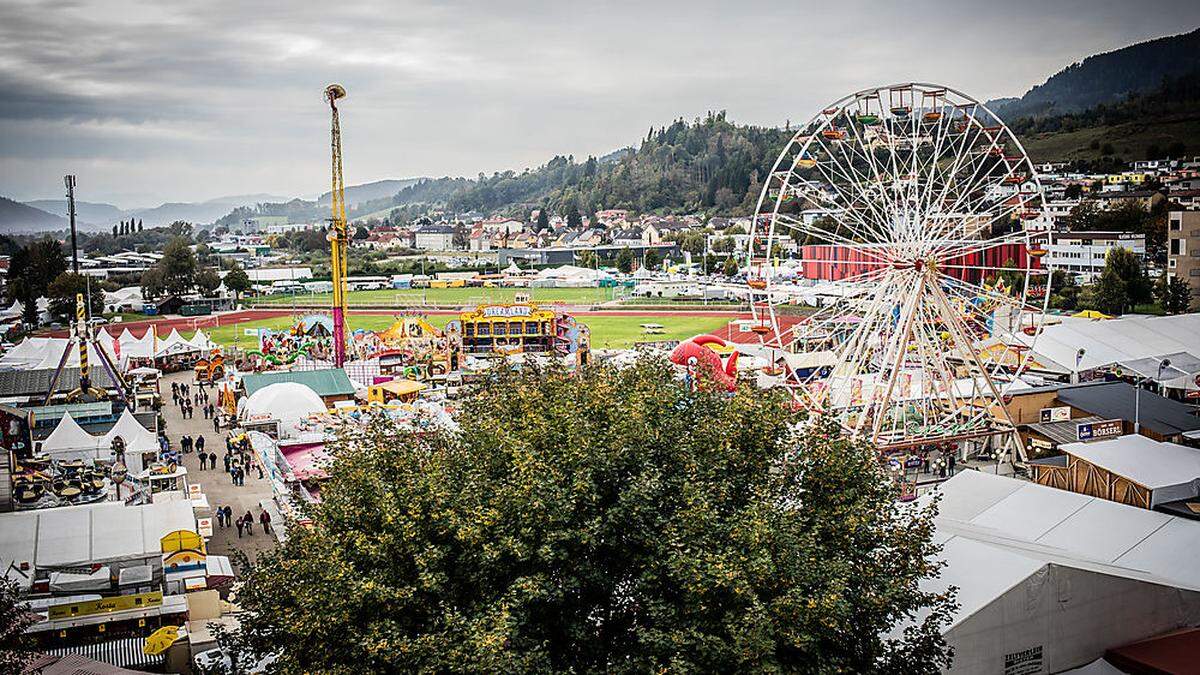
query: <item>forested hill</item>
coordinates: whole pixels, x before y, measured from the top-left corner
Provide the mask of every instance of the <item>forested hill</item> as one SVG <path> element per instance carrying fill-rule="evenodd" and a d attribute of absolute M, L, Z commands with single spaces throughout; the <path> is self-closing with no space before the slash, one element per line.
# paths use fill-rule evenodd
<path fill-rule="evenodd" d="M 1026 149 L 1036 161 L 1084 161 L 1095 170 L 1119 169 L 1121 164 L 1143 159 L 1180 158 L 1200 152 L 1200 69 L 1188 75 L 1167 81 L 1154 91 L 1132 95 L 1114 104 L 1102 104 L 1086 110 L 1051 116 L 1025 117 L 1009 121 L 1011 127 L 1021 137 Z"/>
<path fill-rule="evenodd" d="M 760 189 L 757 181 L 769 168 L 791 131 L 732 124 L 721 111 L 689 123 L 679 119 L 669 126 L 650 130 L 640 146 L 610 156 L 607 162 L 590 157 L 579 163 L 571 157 L 557 156 L 541 167 L 518 173 L 510 171 L 483 178 L 451 197 L 447 206 L 456 211 L 506 211 L 513 215 L 544 205 L 558 215 L 575 209 L 584 214 L 607 208 L 631 209 L 639 212 L 715 210 L 726 213 L 743 212 L 750 208 Z"/>
<path fill-rule="evenodd" d="M 1004 99 L 991 102 L 992 109 L 1003 118 L 1012 119 L 1028 116 L 1048 116 L 1081 111 L 1102 104 L 1117 103 L 1132 94 L 1146 93 L 1161 87 L 1164 81 L 1179 78 L 1200 70 L 1200 28 L 1188 33 L 1155 39 L 1086 58 L 1063 69 L 1042 84 L 1034 87 L 1019 99 Z"/>

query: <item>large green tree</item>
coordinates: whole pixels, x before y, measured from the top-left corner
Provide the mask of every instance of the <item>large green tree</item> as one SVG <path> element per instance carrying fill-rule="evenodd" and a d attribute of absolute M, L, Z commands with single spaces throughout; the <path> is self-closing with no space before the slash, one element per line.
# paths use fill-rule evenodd
<path fill-rule="evenodd" d="M 251 289 L 252 283 L 248 275 L 245 270 L 235 263 L 226 275 L 223 280 L 227 289 L 235 294 L 235 298 L 240 298 L 242 294 Z"/>
<path fill-rule="evenodd" d="M 623 273 L 630 273 L 632 270 L 635 262 L 635 258 L 632 250 L 625 246 L 618 254 L 616 258 L 616 265 L 619 271 Z"/>
<path fill-rule="evenodd" d="M 10 262 L 8 273 L 8 292 L 10 300 L 21 301 L 23 308 L 23 320 L 27 325 L 34 326 L 38 325 L 37 299 L 47 295 L 51 283 L 67 270 L 67 261 L 61 245 L 57 240 L 47 236 L 36 240 L 14 253 Z"/>
<path fill-rule="evenodd" d="M 257 559 L 240 591 L 241 627 L 230 643 L 247 659 L 249 654 L 277 654 L 276 672 L 770 672 L 935 673 L 950 662 L 942 631 L 954 606 L 953 595 L 922 592 L 918 583 L 937 573 L 931 508 L 902 509 L 873 449 L 838 436 L 831 424 L 816 422 L 799 433 L 785 395 L 744 387 L 731 396 L 706 386 L 695 392 L 677 380 L 667 363 L 644 360 L 626 369 L 595 365 L 578 372 L 504 372 L 463 403 L 459 431 L 412 434 L 380 419 L 336 444 L 321 503 L 302 507 L 312 527 L 292 527 L 285 543 Z"/>
<path fill-rule="evenodd" d="M 1168 314 L 1180 314 L 1188 311 L 1192 301 L 1191 289 L 1186 280 L 1168 273 L 1164 272 L 1155 285 L 1155 291 L 1156 299 L 1161 309 Z"/>
<path fill-rule="evenodd" d="M 102 289 L 98 286 L 89 290 L 88 285 L 88 279 L 83 275 L 70 272 L 63 272 L 50 285 L 47 290 L 46 295 L 50 302 L 49 306 L 51 314 L 57 321 L 66 322 L 75 320 L 77 294 L 83 294 L 86 303 L 90 300 L 89 312 L 93 316 L 99 316 L 104 310 L 104 294 Z"/>
<path fill-rule="evenodd" d="M 32 642 L 24 631 L 39 619 L 36 615 L 29 611 L 16 583 L 8 578 L 0 577 L 0 673 L 22 673 L 26 665 L 35 655 Z"/>
<path fill-rule="evenodd" d="M 1095 285 L 1094 294 L 1095 309 L 1111 314 L 1122 314 L 1138 304 L 1149 302 L 1152 298 L 1152 287 L 1139 256 L 1131 251 L 1122 247 L 1113 247 L 1107 253 L 1104 269 Z"/>
<path fill-rule="evenodd" d="M 156 265 L 161 271 L 164 289 L 168 294 L 182 294 L 190 292 L 195 285 L 195 278 L 198 267 L 196 256 L 190 245 L 190 241 L 184 236 L 175 236 L 167 244 L 163 252 L 163 257 Z M 180 225 L 188 225 L 185 223 L 176 223 L 171 226 Z"/>

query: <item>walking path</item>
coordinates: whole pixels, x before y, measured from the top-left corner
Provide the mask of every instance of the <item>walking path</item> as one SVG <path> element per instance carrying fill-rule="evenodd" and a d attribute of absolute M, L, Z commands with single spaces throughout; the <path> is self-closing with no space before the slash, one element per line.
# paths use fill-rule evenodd
<path fill-rule="evenodd" d="M 201 489 L 207 496 L 210 508 L 205 515 L 213 518 L 213 535 L 208 544 L 208 552 L 217 555 L 228 555 L 237 550 L 243 551 L 253 560 L 257 553 L 275 545 L 275 537 L 263 533 L 258 519 L 261 511 L 260 502 L 272 500 L 271 485 L 267 479 L 259 479 L 257 470 L 249 469 L 243 486 L 235 486 L 223 467 L 223 459 L 228 431 L 214 432 L 211 420 L 204 418 L 200 406 L 195 406 L 195 416 L 189 420 L 183 418 L 180 408 L 173 403 L 171 393 L 171 382 L 190 384 L 193 395 L 198 390 L 192 379 L 191 371 L 165 375 L 159 382 L 164 402 L 162 412 L 166 425 L 166 433 L 173 448 L 179 448 L 181 439 L 186 435 L 205 438 L 205 451 L 217 453 L 216 469 L 200 469 L 196 450 L 182 455 L 190 484 L 201 484 Z M 234 520 L 241 517 L 249 510 L 255 520 L 252 534 L 239 537 L 236 526 L 223 527 L 217 526 L 216 508 L 229 504 L 232 508 Z M 272 511 L 272 525 L 281 524 L 279 514 Z M 205 388 L 204 393 L 212 396 L 212 389 Z"/>

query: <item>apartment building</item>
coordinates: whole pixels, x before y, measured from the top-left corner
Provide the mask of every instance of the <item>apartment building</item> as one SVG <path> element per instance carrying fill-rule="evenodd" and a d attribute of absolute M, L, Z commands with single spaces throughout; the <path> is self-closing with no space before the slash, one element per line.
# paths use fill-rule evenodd
<path fill-rule="evenodd" d="M 1200 306 L 1200 211 L 1189 210 L 1185 211 L 1173 211 L 1168 214 L 1168 272 L 1172 275 L 1188 282 L 1192 292 L 1193 309 Z"/>
<path fill-rule="evenodd" d="M 1143 234 L 1124 232 L 1081 231 L 1077 232 L 1057 232 L 1051 233 L 1046 259 L 1047 263 L 1050 267 L 1074 274 L 1080 283 L 1089 283 L 1097 279 L 1104 268 L 1107 254 L 1112 249 L 1118 247 L 1124 248 L 1144 257 L 1145 253 L 1145 238 Z"/>

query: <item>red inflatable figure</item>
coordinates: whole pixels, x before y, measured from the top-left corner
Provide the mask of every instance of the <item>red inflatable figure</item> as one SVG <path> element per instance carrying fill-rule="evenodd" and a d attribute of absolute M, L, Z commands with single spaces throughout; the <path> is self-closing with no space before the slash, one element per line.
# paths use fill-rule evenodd
<path fill-rule="evenodd" d="M 721 355 L 709 345 L 724 347 L 728 344 L 722 339 L 712 335 L 699 335 L 689 340 L 682 342 L 674 349 L 669 358 L 672 363 L 686 367 L 692 382 L 697 383 L 707 379 L 714 382 L 728 391 L 733 392 L 737 386 L 737 365 L 738 354 L 735 350 L 723 364 Z"/>

